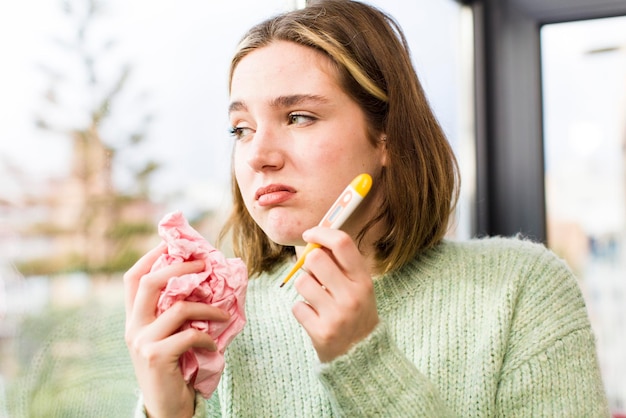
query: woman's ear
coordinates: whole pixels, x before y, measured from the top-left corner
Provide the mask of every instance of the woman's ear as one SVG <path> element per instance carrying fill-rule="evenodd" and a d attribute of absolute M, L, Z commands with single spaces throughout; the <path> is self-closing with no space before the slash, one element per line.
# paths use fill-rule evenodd
<path fill-rule="evenodd" d="M 379 145 L 381 153 L 381 166 L 386 167 L 388 162 L 387 151 L 387 135 L 383 133 L 380 136 L 379 141 Z"/>

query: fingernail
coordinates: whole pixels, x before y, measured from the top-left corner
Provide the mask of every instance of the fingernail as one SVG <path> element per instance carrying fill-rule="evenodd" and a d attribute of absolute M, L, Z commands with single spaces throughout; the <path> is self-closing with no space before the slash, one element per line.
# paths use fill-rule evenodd
<path fill-rule="evenodd" d="M 198 347 L 197 349 L 201 351 L 203 351 L 208 354 L 212 354 L 213 352 L 217 351 L 217 346 L 214 342 L 213 345 L 212 345 L 205 347 Z"/>

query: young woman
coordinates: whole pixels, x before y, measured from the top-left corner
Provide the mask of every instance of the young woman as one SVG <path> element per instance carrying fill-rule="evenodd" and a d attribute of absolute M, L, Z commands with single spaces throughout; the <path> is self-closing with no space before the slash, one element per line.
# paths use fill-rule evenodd
<path fill-rule="evenodd" d="M 347 0 L 321 0 L 303 9 L 277 16 L 251 29 L 240 44 L 231 65 L 229 115 L 235 142 L 233 165 L 233 213 L 224 231 L 232 236 L 235 253 L 246 261 L 250 274 L 246 307 L 248 324 L 225 351 L 226 367 L 217 390 L 205 401 L 182 379 L 177 358 L 191 347 L 215 350 L 215 344 L 205 333 L 176 330 L 189 319 L 226 320 L 226 314 L 205 304 L 183 302 L 155 318 L 156 299 L 169 277 L 202 270 L 202 263 L 188 262 L 148 274 L 149 268 L 163 250 L 162 246 L 146 254 L 127 274 L 127 341 L 142 394 L 138 416 L 310 417 L 339 416 L 608 416 L 608 411 L 595 354 L 594 339 L 576 280 L 566 266 L 542 246 L 524 240 L 496 238 L 457 242 L 444 239 L 458 190 L 457 167 L 452 151 L 426 100 L 410 59 L 404 36 L 392 19 L 373 7 Z M 315 226 L 345 187 L 359 173 L 369 173 L 373 179 L 372 191 L 340 230 Z M 322 246 L 307 255 L 302 272 L 282 289 L 279 285 L 308 242 Z"/>

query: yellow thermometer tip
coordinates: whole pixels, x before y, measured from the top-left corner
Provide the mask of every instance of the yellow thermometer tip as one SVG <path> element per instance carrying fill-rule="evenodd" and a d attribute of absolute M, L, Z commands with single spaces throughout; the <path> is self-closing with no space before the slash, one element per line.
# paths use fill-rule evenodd
<path fill-rule="evenodd" d="M 368 173 L 364 173 L 359 175 L 351 182 L 351 186 L 361 197 L 365 197 L 371 189 L 372 183 L 372 178 Z"/>

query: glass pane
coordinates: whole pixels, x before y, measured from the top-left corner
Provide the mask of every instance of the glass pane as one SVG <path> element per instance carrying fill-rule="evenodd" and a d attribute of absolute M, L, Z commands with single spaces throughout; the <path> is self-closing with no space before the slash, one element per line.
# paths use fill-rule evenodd
<path fill-rule="evenodd" d="M 403 29 L 410 47 L 415 68 L 431 105 L 455 152 L 459 162 L 462 180 L 462 186 L 456 214 L 454 228 L 449 235 L 459 238 L 468 238 L 473 235 L 475 228 L 474 214 L 475 204 L 475 157 L 473 74 L 473 21 L 471 9 L 451 0 L 433 2 L 429 0 L 417 0 L 409 2 L 402 0 L 366 0 L 366 2 L 382 9 L 394 17 Z"/>
<path fill-rule="evenodd" d="M 606 388 L 614 412 L 626 412 L 626 238 L 626 16 L 605 19 L 564 23 L 544 26 L 541 31 L 543 69 L 546 188 L 549 246 L 567 260 L 580 278 L 598 341 L 599 356 Z"/>
<path fill-rule="evenodd" d="M 230 204 L 229 188 L 231 141 L 227 132 L 227 74 L 230 57 L 243 31 L 262 18 L 303 5 L 305 0 L 170 1 L 166 0 L 61 0 L 53 2 L 25 0 L 0 3 L 0 178 L 0 416 L 98 416 L 94 411 L 104 407 L 111 416 L 130 416 L 136 401 L 136 384 L 124 342 L 123 272 L 158 241 L 155 225 L 165 212 L 179 209 L 208 240 L 214 241 Z M 455 1 L 433 2 L 422 0 L 416 4 L 401 1 L 379 2 L 406 30 L 421 80 L 440 120 L 460 158 L 464 181 L 456 235 L 471 236 L 473 164 L 471 15 Z"/>
<path fill-rule="evenodd" d="M 173 1 L 165 0 L 75 0 L 53 1 L 26 0 L 0 3 L 0 187 L 0 417 L 100 416 L 105 409 L 111 417 L 131 416 L 136 400 L 136 384 L 123 339 L 124 323 L 122 273 L 156 242 L 156 223 L 166 211 L 181 209 L 205 236 L 213 240 L 227 204 L 231 139 L 227 131 L 227 73 L 230 56 L 243 32 L 256 21 L 304 2 L 297 0 Z"/>

